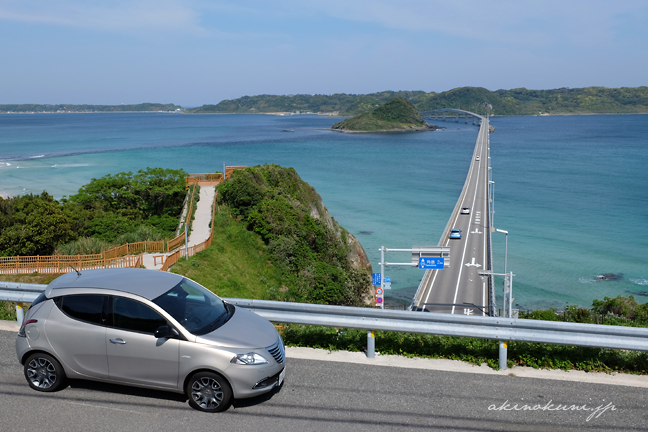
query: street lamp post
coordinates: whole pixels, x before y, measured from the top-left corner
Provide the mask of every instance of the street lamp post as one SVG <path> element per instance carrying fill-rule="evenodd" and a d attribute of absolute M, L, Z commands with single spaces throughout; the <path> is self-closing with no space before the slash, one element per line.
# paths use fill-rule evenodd
<path fill-rule="evenodd" d="M 508 274 L 507 269 L 508 244 L 508 231 L 503 230 L 499 229 L 496 229 L 497 232 L 505 234 L 505 265 L 504 274 L 506 275 Z M 506 277 L 504 281 L 503 294 L 503 311 L 504 313 L 506 309 L 506 304 L 507 282 Z M 511 292 L 509 298 L 509 318 L 511 317 L 512 311 L 511 307 L 512 303 L 512 299 L 510 297 L 512 294 L 511 289 L 512 291 L 512 277 L 509 281 L 509 292 Z M 507 314 L 503 313 L 504 316 Z"/>
<path fill-rule="evenodd" d="M 491 233 L 494 226 L 494 212 L 495 214 L 494 207 L 494 186 L 495 182 L 489 179 L 488 183 L 490 187 L 490 195 L 489 197 L 490 201 L 489 206 L 491 214 L 490 220 L 491 226 Z M 491 169 L 489 166 L 489 170 Z"/>

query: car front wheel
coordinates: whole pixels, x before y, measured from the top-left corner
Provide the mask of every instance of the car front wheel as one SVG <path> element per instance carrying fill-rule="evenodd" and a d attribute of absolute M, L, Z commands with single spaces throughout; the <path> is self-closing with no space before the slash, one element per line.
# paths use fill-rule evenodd
<path fill-rule="evenodd" d="M 195 409 L 206 412 L 218 412 L 226 410 L 230 405 L 232 397 L 232 391 L 230 386 L 226 380 L 220 375 L 210 372 L 200 372 L 191 377 L 187 384 L 185 391 L 189 400 L 189 404 Z"/>
<path fill-rule="evenodd" d="M 24 365 L 24 374 L 31 388 L 38 391 L 47 392 L 52 392 L 60 389 L 64 386 L 66 379 L 65 373 L 60 363 L 50 355 L 42 353 L 35 353 L 28 357 Z"/>

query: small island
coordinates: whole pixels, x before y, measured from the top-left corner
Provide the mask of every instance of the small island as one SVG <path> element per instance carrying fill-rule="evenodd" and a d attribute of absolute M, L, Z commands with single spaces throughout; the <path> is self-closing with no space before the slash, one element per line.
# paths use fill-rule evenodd
<path fill-rule="evenodd" d="M 400 97 L 393 97 L 383 104 L 370 112 L 361 114 L 332 125 L 330 129 L 350 133 L 383 133 L 406 132 L 413 132 L 434 130 L 438 127 L 427 124 L 423 119 L 415 106 L 409 101 Z"/>

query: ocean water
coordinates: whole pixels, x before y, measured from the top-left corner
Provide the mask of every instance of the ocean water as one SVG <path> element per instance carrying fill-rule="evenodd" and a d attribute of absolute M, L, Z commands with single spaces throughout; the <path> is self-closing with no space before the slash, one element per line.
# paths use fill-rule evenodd
<path fill-rule="evenodd" d="M 479 128 L 471 124 L 437 121 L 445 129 L 427 133 L 375 135 L 348 135 L 327 130 L 338 118 L 309 115 L 292 116 L 248 115 L 187 115 L 160 113 L 109 113 L 105 114 L 41 114 L 0 116 L 0 194 L 9 195 L 47 191 L 57 198 L 74 193 L 93 178 L 151 167 L 182 168 L 189 172 L 221 172 L 223 165 L 251 165 L 274 163 L 295 168 L 302 178 L 316 188 L 333 217 L 360 240 L 377 272 L 381 246 L 396 248 L 437 244 L 465 180 Z M 491 136 L 492 167 L 495 184 L 495 227 L 509 231 L 508 269 L 515 274 L 513 287 L 516 307 L 534 309 L 574 304 L 589 307 L 593 299 L 619 295 L 633 295 L 641 302 L 648 301 L 648 267 L 645 254 L 648 250 L 648 115 L 608 116 L 496 117 L 490 120 L 496 130 Z M 422 276 L 422 270 L 393 266 L 386 270 L 394 288 L 387 292 L 387 304 L 409 303 Z M 503 234 L 494 235 L 495 270 L 503 273 L 505 248 Z M 620 281 L 594 281 L 595 276 L 604 272 L 624 275 Z M 408 253 L 388 253 L 388 262 L 409 262 Z"/>

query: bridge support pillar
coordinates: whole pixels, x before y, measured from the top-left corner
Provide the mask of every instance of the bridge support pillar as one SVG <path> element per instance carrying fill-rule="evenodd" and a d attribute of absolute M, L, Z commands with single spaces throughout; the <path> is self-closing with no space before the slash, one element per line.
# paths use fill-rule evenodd
<path fill-rule="evenodd" d="M 443 120 L 445 123 L 446 119 L 446 116 L 444 111 L 443 116 Z"/>
<path fill-rule="evenodd" d="M 366 354 L 367 358 L 374 358 L 375 356 L 375 335 L 374 331 L 368 329 L 367 334 L 367 345 Z"/>
<path fill-rule="evenodd" d="M 476 119 L 474 116 L 472 119 L 472 124 L 475 125 L 476 123 Z"/>
<path fill-rule="evenodd" d="M 499 343 L 499 369 L 502 370 L 506 370 L 507 368 L 507 341 L 500 340 Z"/>
<path fill-rule="evenodd" d="M 456 115 L 455 122 L 458 123 L 459 119 L 459 114 L 457 113 Z"/>
<path fill-rule="evenodd" d="M 469 118 L 468 114 L 465 114 L 465 124 L 468 124 L 468 116 Z"/>

